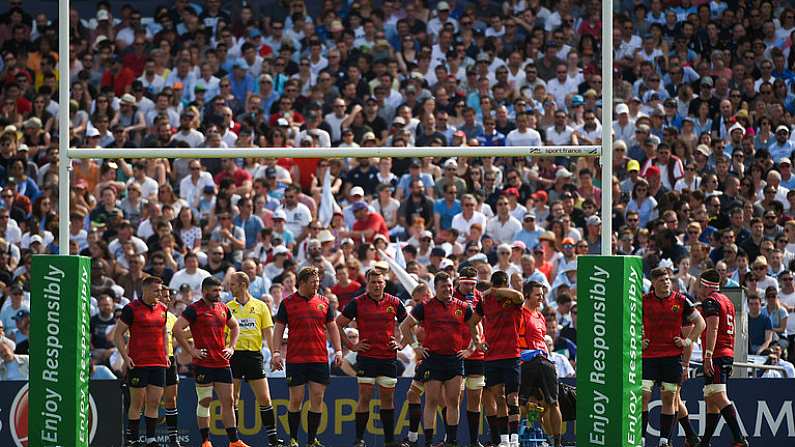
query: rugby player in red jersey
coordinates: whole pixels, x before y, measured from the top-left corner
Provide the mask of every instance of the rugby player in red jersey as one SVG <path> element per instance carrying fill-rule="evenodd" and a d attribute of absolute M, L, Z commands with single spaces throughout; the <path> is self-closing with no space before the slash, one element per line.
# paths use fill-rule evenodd
<path fill-rule="evenodd" d="M 522 319 L 519 334 L 519 346 L 522 351 L 521 378 L 518 400 L 520 405 L 526 406 L 531 397 L 545 408 L 541 415 L 541 420 L 544 430 L 551 439 L 553 445 L 557 447 L 561 446 L 562 417 L 558 399 L 559 384 L 555 364 L 549 360 L 547 346 L 545 342 L 546 328 L 546 320 L 540 309 L 544 299 L 544 285 L 536 281 L 530 281 L 523 286 L 523 292 L 525 299 L 522 308 Z"/>
<path fill-rule="evenodd" d="M 319 270 L 315 267 L 309 266 L 301 269 L 297 276 L 298 290 L 283 300 L 276 315 L 272 355 L 272 370 L 281 370 L 284 366 L 281 350 L 282 339 L 285 329 L 289 327 L 289 340 L 286 356 L 286 376 L 289 389 L 288 420 L 292 446 L 298 446 L 298 432 L 301 416 L 301 407 L 305 393 L 304 384 L 309 386 L 310 407 L 307 418 L 307 444 L 311 446 L 321 446 L 316 436 L 321 417 L 321 412 L 325 389 L 329 382 L 330 373 L 326 341 L 328 333 L 334 352 L 334 362 L 339 367 L 342 362 L 340 334 L 335 321 L 335 316 L 327 298 L 317 293 L 320 283 Z"/>
<path fill-rule="evenodd" d="M 651 271 L 652 291 L 643 297 L 643 331 L 645 339 L 643 353 L 643 395 L 642 432 L 645 436 L 648 420 L 648 406 L 655 383 L 660 383 L 662 404 L 661 409 L 659 446 L 670 447 L 671 434 L 677 409 L 676 395 L 682 381 L 685 361 L 683 348 L 690 345 L 697 340 L 705 326 L 704 320 L 687 295 L 673 290 L 670 276 L 666 267 L 658 267 Z M 682 338 L 682 327 L 685 321 L 691 321 L 695 326 L 690 332 L 690 337 Z M 691 438 L 686 441 L 692 443 L 697 440 Z"/>
<path fill-rule="evenodd" d="M 478 438 L 481 414 L 480 410 L 483 387 L 485 386 L 484 367 L 484 353 L 478 349 L 464 360 L 465 385 L 467 404 L 467 421 L 469 433 L 470 447 L 481 447 Z M 468 266 L 462 268 L 459 274 L 458 285 L 454 293 L 454 297 L 469 304 L 474 309 L 482 297 L 480 291 L 476 290 L 477 282 L 477 271 L 474 267 Z M 468 326 L 462 335 L 467 346 L 471 341 L 470 330 Z M 496 420 L 496 414 L 491 420 Z"/>
<path fill-rule="evenodd" d="M 210 404 L 214 389 L 221 404 L 221 415 L 229 440 L 229 447 L 248 447 L 238 437 L 237 425 L 233 408 L 233 380 L 229 360 L 232 356 L 239 336 L 239 325 L 229 308 L 221 300 L 221 281 L 214 277 L 204 278 L 201 286 L 202 298 L 188 306 L 177 320 L 173 329 L 174 335 L 181 347 L 192 355 L 196 383 L 197 405 L 197 418 L 202 440 L 201 447 L 212 447 L 209 438 Z M 189 344 L 185 330 L 189 327 L 195 345 Z M 224 332 L 229 329 L 228 343 Z"/>
<path fill-rule="evenodd" d="M 435 297 L 426 303 L 417 304 L 400 326 L 402 337 L 400 344 L 401 348 L 415 338 L 411 331 L 422 322 L 425 332 L 424 344 L 417 349 L 424 357 L 423 366 L 426 370 L 425 399 L 423 422 L 426 447 L 432 444 L 437 405 L 446 406 L 446 446 L 457 446 L 457 433 L 459 417 L 460 393 L 464 374 L 463 359 L 472 352 L 467 348 L 462 335 L 464 327 L 472 322 L 473 312 L 468 304 L 453 297 L 453 283 L 450 275 L 445 272 L 438 272 L 434 278 Z M 470 330 L 475 345 L 480 342 L 476 325 L 471 323 Z"/>
<path fill-rule="evenodd" d="M 711 438 L 722 416 L 731 430 L 734 440 L 733 447 L 747 447 L 748 443 L 743 437 L 738 421 L 736 409 L 727 396 L 726 383 L 732 372 L 733 363 L 735 323 L 734 325 L 735 309 L 730 299 L 719 292 L 720 282 L 719 273 L 712 268 L 701 273 L 698 289 L 698 296 L 701 301 L 701 310 L 706 322 L 706 329 L 701 336 L 705 382 L 704 391 L 704 399 L 707 405 L 706 425 L 700 446 L 706 447 L 710 445 Z"/>
<path fill-rule="evenodd" d="M 133 301 L 123 308 L 115 330 L 114 341 L 124 361 L 130 389 L 130 404 L 128 412 L 127 439 L 127 446 L 139 446 L 139 430 L 141 411 L 144 410 L 146 433 L 146 446 L 158 446 L 155 435 L 158 418 L 160 400 L 165 386 L 166 370 L 169 365 L 166 348 L 167 342 L 166 324 L 168 308 L 159 301 L 163 285 L 160 278 L 148 275 L 143 281 L 143 294 L 141 298 Z M 130 334 L 129 341 L 124 340 L 127 330 Z"/>
<path fill-rule="evenodd" d="M 477 303 L 473 319 L 474 325 L 483 320 L 484 324 L 485 375 L 486 385 L 497 404 L 498 420 L 500 428 L 500 446 L 505 447 L 518 447 L 518 435 L 520 411 L 518 404 L 518 396 L 520 373 L 519 329 L 522 317 L 522 306 L 524 298 L 521 292 L 508 288 L 508 275 L 502 271 L 496 271 L 491 278 L 492 288 L 481 301 Z"/>
<path fill-rule="evenodd" d="M 386 447 L 394 446 L 394 390 L 397 383 L 397 350 L 399 346 L 396 336 L 396 326 L 408 315 L 401 299 L 383 292 L 387 284 L 383 270 L 372 268 L 366 274 L 366 292 L 354 298 L 343 310 L 336 320 L 342 340 L 342 331 L 355 319 L 360 339 L 357 344 L 348 346 L 350 350 L 357 352 L 356 365 L 359 396 L 356 411 L 356 438 L 355 447 L 365 447 L 364 434 L 369 419 L 373 385 L 377 385 L 380 399 L 380 408 L 379 415 L 382 422 Z"/>

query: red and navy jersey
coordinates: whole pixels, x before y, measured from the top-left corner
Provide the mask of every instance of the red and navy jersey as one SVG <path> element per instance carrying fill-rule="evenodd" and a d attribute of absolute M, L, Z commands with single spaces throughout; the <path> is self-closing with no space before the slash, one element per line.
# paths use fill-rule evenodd
<path fill-rule="evenodd" d="M 283 300 L 274 319 L 289 328 L 289 340 L 286 359 L 290 363 L 328 363 L 328 357 L 326 329 L 326 325 L 334 320 L 334 314 L 326 297 L 316 294 L 309 298 L 304 298 L 297 291 Z"/>
<path fill-rule="evenodd" d="M 168 359 L 166 355 L 165 340 L 165 335 L 168 309 L 163 303 L 156 302 L 152 305 L 148 305 L 140 299 L 136 299 L 128 304 L 122 309 L 121 320 L 128 325 L 130 334 L 128 346 L 128 353 L 136 367 L 168 367 Z"/>
<path fill-rule="evenodd" d="M 694 305 L 687 295 L 674 290 L 669 296 L 663 298 L 657 297 L 653 290 L 652 291 L 643 296 L 643 314 L 644 338 L 650 342 L 642 354 L 642 358 L 655 358 L 674 357 L 682 354 L 682 348 L 675 345 L 674 338 L 681 337 L 683 326 L 687 324 L 694 310 Z"/>
<path fill-rule="evenodd" d="M 455 289 L 454 294 L 454 298 L 458 299 L 467 303 L 474 309 L 482 299 L 482 295 L 480 291 L 474 289 L 472 294 L 463 294 L 459 289 Z M 478 349 L 467 359 L 470 360 L 483 360 L 485 355 L 482 350 Z M 463 335 L 466 345 L 468 345 L 471 341 L 471 333 L 469 327 L 467 326 Z"/>
<path fill-rule="evenodd" d="M 354 298 L 342 311 L 342 315 L 351 320 L 356 319 L 356 326 L 359 332 L 359 339 L 367 342 L 370 346 L 368 350 L 360 352 L 360 355 L 370 358 L 396 360 L 397 352 L 391 347 L 390 342 L 395 335 L 396 324 L 402 321 L 407 315 L 405 307 L 400 299 L 390 294 L 385 294 L 381 300 L 374 300 L 366 293 Z"/>
<path fill-rule="evenodd" d="M 544 338 L 546 335 L 546 321 L 542 313 L 536 310 L 531 310 L 523 306 L 522 309 L 522 318 L 519 331 L 519 348 L 523 350 L 537 350 L 548 351 Z"/>
<path fill-rule="evenodd" d="M 717 336 L 713 351 L 713 358 L 722 357 L 734 357 L 734 346 L 735 322 L 734 324 L 735 310 L 734 305 L 730 299 L 724 295 L 718 292 L 713 292 L 710 296 L 703 300 L 701 304 L 702 314 L 705 319 L 709 317 L 715 316 L 719 317 L 719 323 Z M 707 349 L 706 340 L 708 329 L 702 333 L 701 339 L 703 351 Z"/>
<path fill-rule="evenodd" d="M 192 359 L 195 365 L 211 368 L 220 368 L 229 367 L 229 360 L 225 359 L 222 352 L 226 345 L 225 330 L 228 322 L 233 316 L 231 310 L 223 302 L 206 302 L 203 298 L 186 307 L 181 316 L 190 323 L 191 332 L 196 349 L 206 350 L 207 356 L 202 359 Z"/>
<path fill-rule="evenodd" d="M 426 303 L 419 304 L 413 308 L 411 314 L 418 322 L 422 322 L 425 333 L 423 344 L 429 352 L 440 355 L 455 355 L 460 351 L 468 346 L 463 337 L 464 330 L 472 316 L 472 308 L 466 303 L 453 297 L 449 302 L 443 302 L 435 297 Z"/>
<path fill-rule="evenodd" d="M 489 350 L 485 353 L 485 361 L 517 358 L 520 357 L 519 338 L 519 331 L 522 318 L 522 304 L 513 304 L 507 301 L 503 302 L 497 299 L 495 295 L 491 294 L 483 298 L 476 307 L 476 311 L 483 319 L 485 338 Z"/>

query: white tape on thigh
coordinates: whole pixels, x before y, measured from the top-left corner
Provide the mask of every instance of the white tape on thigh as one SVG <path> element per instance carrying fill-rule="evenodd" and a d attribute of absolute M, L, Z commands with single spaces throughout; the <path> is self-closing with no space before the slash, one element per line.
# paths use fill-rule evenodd
<path fill-rule="evenodd" d="M 394 388 L 398 382 L 397 378 L 395 378 L 384 376 L 379 376 L 374 379 L 376 384 L 382 387 L 387 388 Z"/>
<path fill-rule="evenodd" d="M 485 376 L 471 376 L 465 378 L 465 382 L 466 388 L 472 390 L 483 389 L 485 386 Z"/>
<path fill-rule="evenodd" d="M 654 385 L 654 381 L 652 380 L 644 380 L 646 379 L 642 380 L 642 390 L 645 392 L 651 392 Z"/>
<path fill-rule="evenodd" d="M 709 384 L 704 386 L 704 391 L 703 393 L 705 397 L 714 394 L 727 391 L 726 390 L 726 384 Z"/>
<path fill-rule="evenodd" d="M 679 384 L 662 382 L 662 391 L 667 392 L 675 392 L 679 390 Z"/>
<path fill-rule="evenodd" d="M 197 402 L 197 406 L 196 413 L 198 417 L 210 417 L 210 412 L 209 405 L 205 406 L 201 403 L 203 400 L 212 398 L 213 388 L 211 387 L 206 387 L 196 386 Z"/>
<path fill-rule="evenodd" d="M 372 384 L 376 383 L 376 379 L 372 377 L 357 377 L 357 383 L 364 384 Z"/>

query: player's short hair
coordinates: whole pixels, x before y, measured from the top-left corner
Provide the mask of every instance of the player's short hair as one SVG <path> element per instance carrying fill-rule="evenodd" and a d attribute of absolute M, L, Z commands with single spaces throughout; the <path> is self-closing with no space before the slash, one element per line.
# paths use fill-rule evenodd
<path fill-rule="evenodd" d="M 319 271 L 316 267 L 312 266 L 306 266 L 299 271 L 296 279 L 298 284 L 304 283 L 305 281 L 314 276 L 320 277 Z"/>
<path fill-rule="evenodd" d="M 156 276 L 151 276 L 151 275 L 145 277 L 142 282 L 142 286 L 146 288 L 148 288 L 156 284 L 162 284 L 163 282 L 161 278 Z"/>
<path fill-rule="evenodd" d="M 652 280 L 655 280 L 661 277 L 668 275 L 668 271 L 666 267 L 657 267 L 652 270 L 650 275 Z"/>
<path fill-rule="evenodd" d="M 452 279 L 450 275 L 443 271 L 442 272 L 438 272 L 434 277 L 434 286 L 436 286 L 440 283 L 446 281 L 448 281 Z"/>
<path fill-rule="evenodd" d="M 381 269 L 377 268 L 370 268 L 366 273 L 365 277 L 368 282 L 374 277 L 381 276 L 385 276 L 385 272 Z"/>
<path fill-rule="evenodd" d="M 214 287 L 220 287 L 222 286 L 222 282 L 217 278 L 213 276 L 209 276 L 202 281 L 201 288 L 203 290 L 207 290 Z"/>
<path fill-rule="evenodd" d="M 544 285 L 540 282 L 538 281 L 533 280 L 526 282 L 523 287 L 523 294 L 528 295 L 532 293 L 534 288 L 539 288 L 544 289 Z"/>
<path fill-rule="evenodd" d="M 501 271 L 497 271 L 492 274 L 491 278 L 491 282 L 493 287 L 504 287 L 508 285 L 509 279 L 507 273 Z"/>
<path fill-rule="evenodd" d="M 459 273 L 459 277 L 462 278 L 477 278 L 478 274 L 476 269 L 474 267 L 470 266 L 465 266 L 460 269 Z"/>

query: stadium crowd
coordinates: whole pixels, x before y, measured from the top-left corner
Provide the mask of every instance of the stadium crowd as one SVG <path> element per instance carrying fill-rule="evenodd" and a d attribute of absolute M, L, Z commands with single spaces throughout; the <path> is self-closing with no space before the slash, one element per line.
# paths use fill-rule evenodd
<path fill-rule="evenodd" d="M 792 50 L 795 10 L 778 1 L 619 1 L 614 16 L 614 99 L 605 103 L 601 97 L 600 3 L 565 0 L 459 1 L 259 1 L 181 0 L 149 12 L 99 1 L 92 17 L 71 10 L 70 61 L 59 61 L 56 17 L 32 13 L 21 0 L 12 0 L 0 17 L 1 87 L 0 122 L 0 292 L 0 379 L 25 378 L 29 309 L 31 255 L 57 252 L 58 114 L 58 65 L 70 63 L 70 144 L 79 148 L 461 146 L 461 157 L 409 159 L 295 159 L 289 158 L 227 159 L 75 160 L 71 167 L 70 252 L 92 258 L 92 345 L 96 377 L 111 377 L 123 364 L 110 333 L 124 305 L 142 296 L 142 278 L 158 275 L 171 290 L 170 310 L 177 316 L 199 295 L 204 277 L 221 279 L 227 300 L 231 274 L 242 270 L 250 279 L 249 293 L 268 304 L 274 316 L 282 300 L 296 291 L 296 272 L 306 265 L 321 271 L 321 292 L 340 310 L 364 288 L 366 272 L 373 267 L 391 271 L 386 291 L 411 304 L 411 293 L 384 257 L 402 258 L 403 268 L 418 282 L 432 285 L 433 274 L 472 265 L 484 282 L 496 271 L 506 271 L 515 290 L 531 279 L 545 284 L 548 340 L 560 377 L 573 376 L 576 362 L 576 264 L 578 255 L 600 253 L 601 188 L 613 188 L 613 253 L 643 256 L 645 270 L 667 265 L 677 290 L 692 293 L 700 272 L 715 267 L 724 287 L 745 286 L 749 297 L 749 352 L 785 366 L 791 378 L 795 328 L 795 177 L 792 172 L 795 54 Z M 614 178 L 602 179 L 598 158 L 467 158 L 467 146 L 601 144 L 601 107 L 614 107 Z M 406 376 L 412 376 L 416 354 L 410 346 L 399 354 Z M 355 374 L 356 353 L 344 349 L 345 362 L 336 374 Z M 191 372 L 191 356 L 177 347 L 180 374 Z M 358 331 L 351 326 L 345 333 L 354 345 Z"/>

